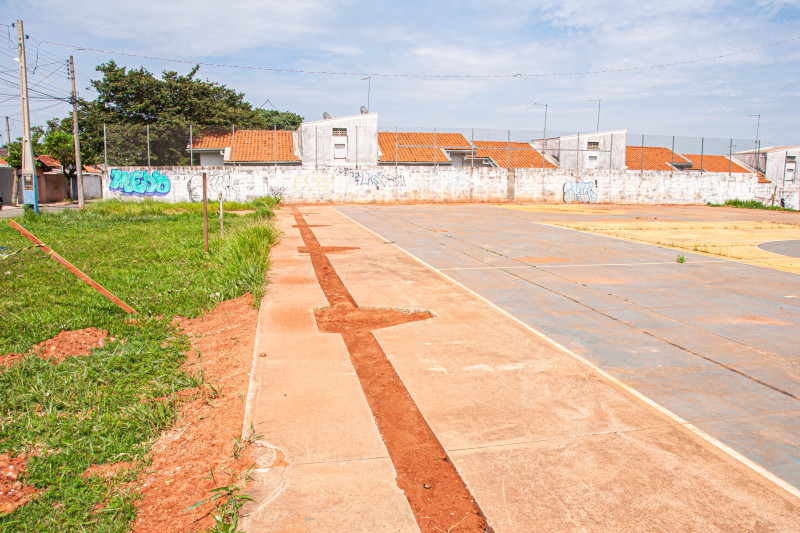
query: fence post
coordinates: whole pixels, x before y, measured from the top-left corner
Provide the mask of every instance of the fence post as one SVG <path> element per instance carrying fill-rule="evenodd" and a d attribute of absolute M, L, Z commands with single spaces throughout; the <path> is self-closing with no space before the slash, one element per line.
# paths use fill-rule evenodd
<path fill-rule="evenodd" d="M 356 170 L 358 169 L 358 165 L 359 161 L 358 156 L 358 126 L 355 126 L 355 166 Z"/>
<path fill-rule="evenodd" d="M 580 134 L 578 131 L 577 135 L 576 158 L 576 180 L 578 179 L 580 170 L 580 152 L 581 154 L 580 146 L 581 148 L 580 139 Z"/>
<path fill-rule="evenodd" d="M 150 143 L 150 138 L 149 125 L 146 125 L 147 139 L 147 152 L 148 168 L 151 164 Z"/>
<path fill-rule="evenodd" d="M 704 138 L 705 137 L 701 138 L 701 155 L 700 166 L 701 176 L 703 171 L 704 144 Z"/>
<path fill-rule="evenodd" d="M 732 153 L 733 139 L 730 140 L 729 159 L 729 178 L 731 177 L 732 169 Z"/>
<path fill-rule="evenodd" d="M 190 166 L 194 166 L 193 163 L 193 126 L 194 125 L 190 124 Z"/>
<path fill-rule="evenodd" d="M 319 150 L 318 133 L 318 125 L 315 125 L 315 169 L 318 169 L 318 154 Z"/>
<path fill-rule="evenodd" d="M 274 154 L 274 165 L 277 170 L 277 126 L 278 125 L 274 124 L 273 136 L 274 144 L 273 148 Z"/>
<path fill-rule="evenodd" d="M 641 155 L 640 166 L 641 164 L 640 171 L 640 177 L 643 176 L 643 172 L 644 152 L 645 137 L 643 133 L 642 136 L 641 151 Z"/>
<path fill-rule="evenodd" d="M 398 174 L 398 134 L 397 127 L 396 125 L 395 140 L 395 159 L 396 173 L 396 177 Z"/>
<path fill-rule="evenodd" d="M 235 151 L 235 127 L 236 126 L 232 125 L 232 148 L 231 152 L 232 162 L 235 167 L 236 162 Z"/>
<path fill-rule="evenodd" d="M 223 207 L 223 196 L 222 192 L 219 192 L 219 208 L 220 230 L 220 236 L 224 236 Z"/>
<path fill-rule="evenodd" d="M 675 142 L 675 136 L 672 136 L 671 160 L 671 173 L 670 177 L 672 178 L 673 177 L 674 165 L 674 158 L 675 152 L 674 154 Z"/>
<path fill-rule="evenodd" d="M 203 172 L 203 221 L 204 243 L 204 249 L 205 253 L 208 253 L 208 223 L 207 200 L 207 176 L 206 172 Z"/>
<path fill-rule="evenodd" d="M 510 160 L 510 128 L 507 133 L 507 169 L 511 169 Z"/>
<path fill-rule="evenodd" d="M 471 174 L 475 173 L 474 172 L 474 160 L 476 156 L 476 152 L 474 142 L 474 128 L 472 128 L 471 131 L 471 146 L 472 150 L 471 165 Z"/>
<path fill-rule="evenodd" d="M 612 131 L 611 136 L 610 146 L 609 153 L 609 171 L 613 171 L 613 141 L 614 135 Z"/>
<path fill-rule="evenodd" d="M 434 169 L 436 172 L 437 168 L 437 143 L 436 132 L 436 128 L 434 128 Z"/>
<path fill-rule="evenodd" d="M 106 129 L 106 125 L 104 122 L 103 129 L 104 153 L 104 163 L 105 169 L 103 170 L 106 170 L 108 166 L 107 147 L 107 138 Z"/>

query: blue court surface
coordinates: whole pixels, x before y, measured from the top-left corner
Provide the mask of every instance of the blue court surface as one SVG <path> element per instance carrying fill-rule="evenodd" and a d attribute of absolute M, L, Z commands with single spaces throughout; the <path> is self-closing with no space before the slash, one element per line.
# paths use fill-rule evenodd
<path fill-rule="evenodd" d="M 800 277 L 795 274 L 684 252 L 686 263 L 676 263 L 676 250 L 545 225 L 548 213 L 516 211 L 489 205 L 426 205 L 418 206 L 349 206 L 336 209 L 573 351 L 793 485 L 800 488 Z"/>

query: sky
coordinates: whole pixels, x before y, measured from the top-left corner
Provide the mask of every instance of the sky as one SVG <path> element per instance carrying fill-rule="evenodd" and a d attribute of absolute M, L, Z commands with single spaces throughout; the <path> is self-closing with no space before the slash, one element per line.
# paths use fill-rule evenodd
<path fill-rule="evenodd" d="M 488 136 L 487 130 L 542 131 L 546 104 L 548 132 L 587 132 L 596 130 L 600 99 L 600 130 L 621 129 L 651 135 L 754 139 L 757 133 L 763 146 L 800 143 L 800 0 L 755 1 L 661 0 L 457 1 L 257 0 L 191 0 L 117 2 L 26 0 L 0 0 L 0 24 L 23 19 L 29 68 L 38 68 L 30 77 L 42 97 L 31 100 L 33 123 L 43 124 L 48 118 L 68 116 L 70 106 L 46 96 L 64 96 L 70 86 L 64 61 L 74 54 L 80 95 L 91 99 L 90 79 L 96 79 L 95 65 L 114 59 L 119 65 L 187 73 L 195 62 L 245 66 L 253 69 L 201 65 L 198 75 L 242 92 L 251 104 L 296 112 L 309 120 L 320 120 L 324 111 L 336 116 L 357 114 L 363 104 L 379 114 L 380 129 L 442 128 L 474 128 Z M 21 132 L 19 96 L 14 97 L 13 79 L 19 84 L 15 28 L 0 26 L 8 35 L 0 49 L 0 117 L 11 115 L 12 138 Z M 75 49 L 77 46 L 179 61 L 183 63 Z M 573 73 L 627 69 L 684 62 L 670 67 L 589 74 Z M 280 72 L 259 69 L 321 71 L 353 74 L 339 75 Z M 791 42 L 739 54 L 735 53 L 794 38 Z"/>

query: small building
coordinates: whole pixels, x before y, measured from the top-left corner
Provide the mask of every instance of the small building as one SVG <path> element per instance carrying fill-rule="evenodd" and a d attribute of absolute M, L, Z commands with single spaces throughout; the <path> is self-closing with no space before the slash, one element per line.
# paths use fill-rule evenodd
<path fill-rule="evenodd" d="M 531 142 L 534 147 L 543 151 L 555 160 L 561 169 L 591 169 L 624 170 L 626 158 L 626 146 L 627 130 L 610 130 L 608 131 L 579 134 L 549 138 L 544 140 L 538 139 Z"/>
<path fill-rule="evenodd" d="M 335 166 L 375 166 L 378 162 L 378 113 L 364 113 L 356 115 L 333 118 L 326 114 L 323 120 L 302 123 L 296 133 L 299 154 L 304 166 L 322 167 Z"/>
<path fill-rule="evenodd" d="M 480 162 L 484 166 L 490 166 L 504 168 L 528 168 L 553 169 L 558 167 L 548 158 L 543 157 L 541 152 L 536 149 L 531 143 L 522 142 L 490 141 L 474 140 L 473 144 L 475 148 L 474 155 L 467 156 L 475 159 L 475 167 Z"/>
<path fill-rule="evenodd" d="M 296 133 L 290 130 L 250 130 L 240 129 L 235 131 L 230 129 L 222 130 L 209 128 L 195 130 L 192 141 L 186 148 L 191 152 L 195 163 L 202 166 L 253 165 L 297 165 L 301 164 L 300 158 L 295 146 Z"/>
<path fill-rule="evenodd" d="M 473 150 L 472 146 L 463 135 L 458 133 L 420 132 L 378 132 L 379 164 L 426 165 L 438 165 L 462 167 Z"/>
<path fill-rule="evenodd" d="M 703 172 L 728 173 L 754 173 L 755 171 L 739 163 L 735 162 L 727 156 L 723 155 L 695 154 L 680 154 L 685 158 L 692 162 L 691 170 Z"/>
<path fill-rule="evenodd" d="M 625 164 L 628 170 L 665 171 L 670 172 L 675 171 L 690 170 L 693 166 L 693 162 L 668 148 L 653 146 L 626 146 L 626 152 Z"/>
<path fill-rule="evenodd" d="M 766 180 L 780 186 L 794 186 L 797 181 L 797 161 L 800 154 L 800 146 L 778 146 L 737 152 L 732 155 L 733 159 L 757 170 Z"/>

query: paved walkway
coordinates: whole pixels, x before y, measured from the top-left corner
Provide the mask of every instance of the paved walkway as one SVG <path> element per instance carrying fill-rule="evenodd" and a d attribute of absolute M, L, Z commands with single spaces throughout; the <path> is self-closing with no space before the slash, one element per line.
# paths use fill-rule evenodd
<path fill-rule="evenodd" d="M 800 298 L 797 275 L 688 253 L 684 264 L 677 263 L 674 250 L 543 225 L 550 215 L 485 206 L 422 206 L 340 209 L 350 216 L 552 338 L 799 488 L 800 481 L 800 335 L 794 326 L 800 323 Z"/>
<path fill-rule="evenodd" d="M 538 336 L 527 327 L 326 206 L 301 208 L 322 246 L 359 247 L 328 258 L 359 306 L 431 310 L 437 318 L 379 330 L 374 334 L 495 531 L 719 531 L 746 530 L 791 531 L 800 519 L 800 500 L 643 400 L 612 378 Z M 278 216 L 286 237 L 274 250 L 272 283 L 261 310 L 245 434 L 251 423 L 262 437 L 257 482 L 245 527 L 248 531 L 403 531 L 416 529 L 408 505 L 394 483 L 394 473 L 339 335 L 319 333 L 314 323 L 313 309 L 327 304 L 315 280 L 307 255 L 296 251 L 303 244 L 288 212 Z M 408 247 L 420 229 L 406 223 L 399 211 L 349 208 L 345 211 L 381 228 Z M 484 268 L 479 279 L 511 298 L 519 292 Z M 430 228 L 439 230 L 447 220 L 459 227 L 469 220 L 455 221 L 450 209 Z M 507 259 L 487 250 L 482 266 Z M 456 267 L 443 253 L 439 267 Z M 534 316 L 565 311 L 545 307 Z M 478 235 L 482 229 L 472 224 L 464 229 Z M 428 243 L 419 250 L 443 248 Z M 448 239 L 444 232 L 425 230 Z"/>

